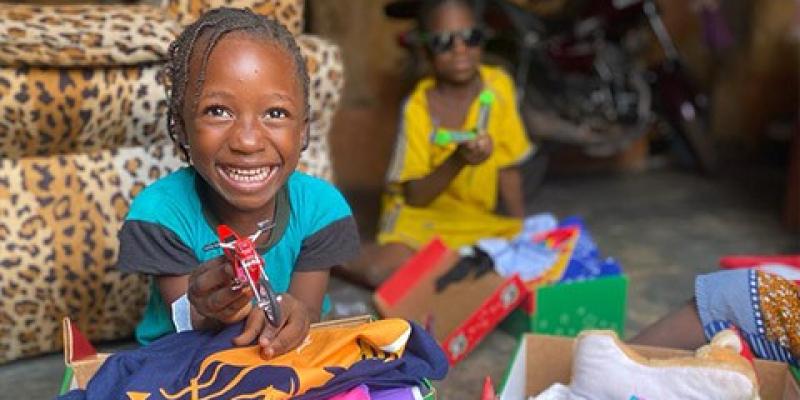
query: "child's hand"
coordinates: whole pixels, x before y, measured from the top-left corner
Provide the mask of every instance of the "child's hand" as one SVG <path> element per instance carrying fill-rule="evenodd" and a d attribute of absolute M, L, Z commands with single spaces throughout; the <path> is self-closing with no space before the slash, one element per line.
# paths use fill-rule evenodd
<path fill-rule="evenodd" d="M 232 290 L 231 286 L 234 278 L 233 271 L 229 261 L 223 255 L 203 263 L 190 275 L 187 296 L 195 311 L 205 317 L 228 324 L 243 320 L 250 313 L 251 307 L 252 291 L 246 286 L 239 290 Z"/>
<path fill-rule="evenodd" d="M 479 165 L 488 159 L 493 150 L 493 143 L 491 137 L 486 134 L 482 134 L 473 140 L 463 143 L 458 146 L 457 152 L 465 163 L 469 165 Z"/>
<path fill-rule="evenodd" d="M 287 293 L 283 293 L 278 296 L 278 302 L 281 309 L 281 322 L 278 328 L 273 327 L 266 320 L 263 310 L 253 307 L 248 316 L 242 333 L 232 340 L 234 344 L 239 346 L 251 344 L 257 337 L 261 348 L 262 358 L 269 359 L 278 356 L 298 347 L 305 339 L 308 333 L 311 322 L 309 311 L 304 304 Z"/>

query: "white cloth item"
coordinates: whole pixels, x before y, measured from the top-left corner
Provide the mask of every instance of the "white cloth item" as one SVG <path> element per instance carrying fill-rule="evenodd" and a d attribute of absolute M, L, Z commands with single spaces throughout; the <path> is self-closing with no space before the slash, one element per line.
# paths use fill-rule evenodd
<path fill-rule="evenodd" d="M 502 276 L 507 277 L 517 273 L 523 281 L 529 281 L 537 278 L 544 274 L 557 260 L 558 254 L 542 244 L 529 241 L 515 241 L 509 242 L 502 239 L 486 239 L 479 242 L 478 246 L 488 254 L 492 259 L 495 266 L 495 270 Z"/>
<path fill-rule="evenodd" d="M 563 399 L 574 399 L 589 398 L 601 400 L 606 399 L 674 399 L 695 400 L 706 399 L 749 400 L 758 398 L 756 385 L 743 373 L 719 367 L 693 365 L 667 364 L 662 363 L 650 365 L 635 361 L 620 348 L 615 338 L 607 334 L 588 334 L 580 337 L 577 341 L 573 362 L 570 392 L 572 396 Z"/>
<path fill-rule="evenodd" d="M 579 397 L 571 392 L 570 388 L 560 383 L 555 383 L 543 392 L 535 397 L 531 396 L 528 400 L 588 400 L 583 397 Z M 623 400 L 629 400 L 627 399 L 620 399 Z"/>
<path fill-rule="evenodd" d="M 541 213 L 524 218 L 521 235 L 540 233 L 554 229 L 558 227 L 558 220 L 552 213 Z"/>
<path fill-rule="evenodd" d="M 177 332 L 193 330 L 191 319 L 190 303 L 186 294 L 184 294 L 171 304 L 172 314 L 172 320 Z"/>
<path fill-rule="evenodd" d="M 469 245 L 467 246 L 463 246 L 458 249 L 459 256 L 464 257 L 471 257 L 475 255 L 475 251 L 473 246 Z"/>
<path fill-rule="evenodd" d="M 556 262 L 558 254 L 543 244 L 533 242 L 532 237 L 540 233 L 554 229 L 558 226 L 557 220 L 552 214 L 545 213 L 527 217 L 523 222 L 523 230 L 511 241 L 501 238 L 490 238 L 478 240 L 477 247 L 486 252 L 492 259 L 498 274 L 505 277 L 518 274 L 523 281 L 528 281 L 539 277 Z"/>

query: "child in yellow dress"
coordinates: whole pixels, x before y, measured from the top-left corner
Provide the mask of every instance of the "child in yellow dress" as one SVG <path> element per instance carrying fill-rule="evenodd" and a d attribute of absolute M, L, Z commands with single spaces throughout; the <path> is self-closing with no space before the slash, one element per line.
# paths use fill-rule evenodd
<path fill-rule="evenodd" d="M 420 13 L 420 27 L 434 75 L 420 81 L 404 104 L 394 157 L 387 178 L 388 183 L 383 202 L 382 219 L 377 245 L 364 247 L 361 257 L 354 263 L 347 266 L 348 272 L 376 287 L 419 248 L 437 236 L 452 248 L 474 244 L 478 239 L 490 237 L 511 237 L 520 232 L 524 211 L 519 164 L 533 151 L 518 113 L 513 82 L 502 69 L 480 64 L 483 36 L 469 2 L 461 0 L 435 0 L 424 2 Z M 442 129 L 463 132 L 471 131 L 477 133 L 475 138 L 461 143 L 437 144 L 432 141 L 432 133 Z M 488 107 L 488 120 L 484 128 L 477 125 L 482 106 L 479 97 L 488 92 L 492 100 Z M 509 215 L 505 216 L 494 213 L 499 197 Z"/>

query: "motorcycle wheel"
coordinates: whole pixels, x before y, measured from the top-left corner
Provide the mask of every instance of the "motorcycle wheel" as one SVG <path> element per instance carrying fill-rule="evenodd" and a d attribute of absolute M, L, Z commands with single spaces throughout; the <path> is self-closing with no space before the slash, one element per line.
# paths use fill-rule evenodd
<path fill-rule="evenodd" d="M 611 157 L 624 151 L 636 140 L 647 133 L 652 121 L 652 96 L 650 88 L 641 72 L 632 70 L 627 78 L 629 87 L 636 93 L 637 100 L 635 120 L 626 122 L 610 120 L 595 113 L 583 114 L 578 118 L 566 118 L 562 116 L 568 113 L 554 105 L 559 102 L 546 95 L 532 83 L 525 88 L 525 95 L 521 103 L 521 111 L 530 136 L 536 141 L 549 141 L 579 147 L 584 154 L 593 157 Z M 568 99 L 561 102 L 569 103 Z"/>

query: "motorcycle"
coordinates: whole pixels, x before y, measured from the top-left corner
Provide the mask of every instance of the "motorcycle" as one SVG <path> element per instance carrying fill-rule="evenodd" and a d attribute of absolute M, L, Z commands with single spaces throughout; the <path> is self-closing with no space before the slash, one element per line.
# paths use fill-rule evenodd
<path fill-rule="evenodd" d="M 254 297 L 254 305 L 263 311 L 267 322 L 274 327 L 279 327 L 281 319 L 280 305 L 278 303 L 278 296 L 272 287 L 265 270 L 265 262 L 258 253 L 255 244 L 260 235 L 272 229 L 275 225 L 269 221 L 262 221 L 257 224 L 257 231 L 250 236 L 242 237 L 227 225 L 223 224 L 218 225 L 217 230 L 219 240 L 208 244 L 203 247 L 203 251 L 210 251 L 221 248 L 233 267 L 234 275 L 231 290 L 238 291 L 247 286 L 251 289 Z"/>
<path fill-rule="evenodd" d="M 607 157 L 623 151 L 655 127 L 666 131 L 669 138 L 689 152 L 699 170 L 708 173 L 715 171 L 716 158 L 706 123 L 705 98 L 698 93 L 662 20 L 655 0 L 600 0 L 576 2 L 572 15 L 558 18 L 547 18 L 525 8 L 526 3 L 536 3 L 530 0 L 473 0 L 476 14 L 489 35 L 485 52 L 486 58 L 506 65 L 513 73 L 523 117 L 531 136 L 540 143 L 577 146 L 588 156 Z M 648 45 L 648 37 L 654 37 L 663 51 L 663 60 L 653 65 L 644 65 L 641 55 Z M 405 18 L 413 15 L 414 0 L 401 0 L 389 4 L 385 10 L 390 17 Z M 408 32 L 399 42 L 408 48 L 416 43 L 413 32 Z"/>

